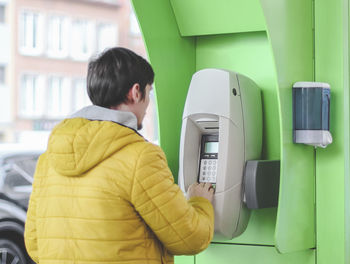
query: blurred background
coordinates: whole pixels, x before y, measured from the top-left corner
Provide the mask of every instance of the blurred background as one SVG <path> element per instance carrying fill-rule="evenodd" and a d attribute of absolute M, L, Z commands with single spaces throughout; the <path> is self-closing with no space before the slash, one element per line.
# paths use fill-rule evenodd
<path fill-rule="evenodd" d="M 49 134 L 53 127 L 65 117 L 85 106 L 91 104 L 86 91 L 86 81 L 87 65 L 90 58 L 107 48 L 117 46 L 127 47 L 147 59 L 145 49 L 139 27 L 131 6 L 130 0 L 0 0 L 0 144 L 18 144 L 45 148 Z M 156 106 L 153 93 L 141 133 L 150 141 L 158 143 L 158 136 Z"/>

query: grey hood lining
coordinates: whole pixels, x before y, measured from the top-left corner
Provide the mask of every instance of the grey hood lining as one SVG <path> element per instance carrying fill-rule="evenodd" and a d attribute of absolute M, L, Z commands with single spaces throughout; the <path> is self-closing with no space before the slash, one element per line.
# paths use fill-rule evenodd
<path fill-rule="evenodd" d="M 83 108 L 72 114 L 69 118 L 84 118 L 90 120 L 108 121 L 115 122 L 128 127 L 136 131 L 137 131 L 137 119 L 135 115 L 131 112 L 122 111 L 110 109 L 94 105 L 92 105 Z"/>

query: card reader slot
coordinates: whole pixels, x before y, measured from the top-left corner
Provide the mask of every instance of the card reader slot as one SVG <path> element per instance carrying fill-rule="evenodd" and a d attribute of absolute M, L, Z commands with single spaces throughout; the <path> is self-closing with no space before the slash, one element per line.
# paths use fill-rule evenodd
<path fill-rule="evenodd" d="M 219 123 L 218 121 L 206 120 L 201 120 L 203 121 L 198 121 L 196 122 L 198 126 L 199 127 L 200 127 L 203 133 L 213 133 L 218 132 L 219 128 Z"/>

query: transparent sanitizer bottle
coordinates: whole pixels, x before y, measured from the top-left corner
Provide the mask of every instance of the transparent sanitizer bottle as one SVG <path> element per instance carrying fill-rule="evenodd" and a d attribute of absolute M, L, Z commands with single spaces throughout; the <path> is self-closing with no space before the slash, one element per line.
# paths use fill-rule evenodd
<path fill-rule="evenodd" d="M 314 146 L 315 147 L 320 147 L 325 148 L 328 144 L 332 143 L 332 136 L 329 130 L 330 108 L 330 86 L 328 83 L 314 82 L 298 82 L 293 85 L 293 143 L 301 143 Z"/>

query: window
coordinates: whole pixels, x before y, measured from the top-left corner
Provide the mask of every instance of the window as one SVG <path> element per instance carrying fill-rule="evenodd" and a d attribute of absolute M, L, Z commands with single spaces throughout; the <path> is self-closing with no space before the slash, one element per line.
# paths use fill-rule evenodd
<path fill-rule="evenodd" d="M 86 86 L 86 79 L 82 78 L 77 78 L 79 79 L 74 80 L 73 85 L 73 111 L 77 111 L 86 106 L 91 105 L 91 102 L 88 96 Z"/>
<path fill-rule="evenodd" d="M 0 5 L 0 23 L 5 23 L 5 6 L 4 5 Z"/>
<path fill-rule="evenodd" d="M 28 11 L 22 11 L 20 18 L 20 52 L 25 55 L 29 55 L 36 56 L 41 54 L 43 49 L 43 36 L 44 32 L 43 23 L 43 17 L 37 13 Z"/>
<path fill-rule="evenodd" d="M 99 24 L 97 28 L 97 48 L 98 52 L 101 52 L 107 48 L 113 47 L 117 45 L 118 43 L 118 35 L 117 37 L 118 30 L 116 26 L 115 25 L 107 24 Z"/>
<path fill-rule="evenodd" d="M 60 16 L 53 16 L 49 18 L 48 29 L 48 55 L 51 57 L 62 58 L 67 56 L 68 54 L 68 46 L 69 38 L 68 40 L 69 34 L 68 36 L 69 30 L 69 22 L 67 18 Z"/>
<path fill-rule="evenodd" d="M 30 74 L 26 74 L 22 76 L 20 83 L 19 104 L 19 112 L 20 116 L 28 118 L 33 118 L 42 117 L 44 110 L 44 78 L 41 76 Z"/>
<path fill-rule="evenodd" d="M 130 14 L 130 33 L 135 36 L 137 36 L 141 35 L 140 29 L 139 26 L 135 13 L 132 11 Z"/>
<path fill-rule="evenodd" d="M 34 176 L 35 169 L 39 154 L 20 154 L 20 153 L 5 158 L 3 164 L 6 173 L 3 174 L 2 181 L 2 192 L 7 196 L 20 203 L 22 206 L 27 207 L 28 205 L 28 198 L 32 190 L 33 174 Z"/>
<path fill-rule="evenodd" d="M 140 132 L 145 138 L 153 143 L 158 144 L 158 123 L 156 106 L 155 101 L 155 96 L 153 88 L 150 92 L 150 102 L 146 112 L 148 112 L 147 113 L 144 118 L 143 123 L 143 127 L 141 131 Z"/>
<path fill-rule="evenodd" d="M 95 28 L 93 23 L 86 20 L 75 20 L 72 25 L 71 46 L 71 54 L 72 58 L 76 60 L 87 61 L 92 54 L 94 50 L 95 36 Z"/>
<path fill-rule="evenodd" d="M 68 115 L 70 111 L 70 103 L 71 97 L 70 92 L 69 81 L 67 78 L 59 77 L 54 77 L 49 78 L 47 98 L 47 108 L 48 106 L 47 112 L 48 116 L 54 118 L 60 118 L 64 117 Z"/>
<path fill-rule="evenodd" d="M 5 78 L 5 66 L 0 65 L 0 85 L 3 84 L 5 84 L 6 79 Z"/>

